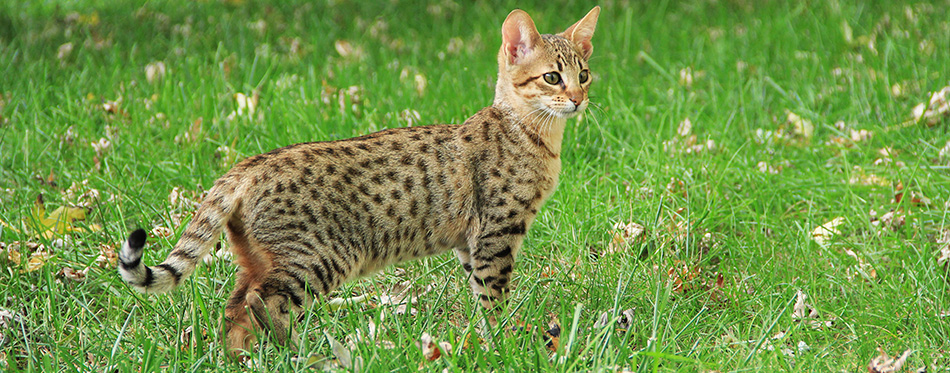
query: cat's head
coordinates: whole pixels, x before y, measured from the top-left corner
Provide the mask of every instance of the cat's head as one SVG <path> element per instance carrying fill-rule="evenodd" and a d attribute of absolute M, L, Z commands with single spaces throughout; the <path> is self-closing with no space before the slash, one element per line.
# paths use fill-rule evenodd
<path fill-rule="evenodd" d="M 587 15 L 563 32 L 556 34 L 539 34 L 531 17 L 523 10 L 513 10 L 502 25 L 502 46 L 498 55 L 499 73 L 495 101 L 496 105 L 507 106 L 521 116 L 534 115 L 564 119 L 573 117 L 583 112 L 588 105 L 588 91 L 592 78 L 588 65 L 593 48 L 591 41 L 601 8 L 597 5 Z"/>

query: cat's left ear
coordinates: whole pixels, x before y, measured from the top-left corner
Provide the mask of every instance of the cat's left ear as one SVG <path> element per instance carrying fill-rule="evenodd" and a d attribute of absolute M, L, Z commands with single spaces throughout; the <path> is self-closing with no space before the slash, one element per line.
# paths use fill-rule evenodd
<path fill-rule="evenodd" d="M 559 35 L 573 42 L 579 48 L 583 55 L 584 59 L 589 59 L 592 53 L 593 46 L 591 40 L 595 30 L 600 10 L 600 6 L 595 6 L 588 14 L 576 23 Z"/>

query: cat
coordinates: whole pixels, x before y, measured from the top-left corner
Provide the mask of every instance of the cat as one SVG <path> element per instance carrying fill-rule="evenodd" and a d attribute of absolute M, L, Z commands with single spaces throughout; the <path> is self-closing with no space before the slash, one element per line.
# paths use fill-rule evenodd
<path fill-rule="evenodd" d="M 493 105 L 477 112 L 460 125 L 439 125 L 390 129 L 350 139 L 295 144 L 244 159 L 216 181 L 164 263 L 146 267 L 141 260 L 147 232 L 135 229 L 120 249 L 118 270 L 126 283 L 147 294 L 167 292 L 182 283 L 225 231 L 239 267 L 235 287 L 225 307 L 225 342 L 233 356 L 252 349 L 257 332 L 269 333 L 278 344 L 295 346 L 297 337 L 291 329 L 292 316 L 347 281 L 372 273 L 394 263 L 454 250 L 490 323 L 497 324 L 494 314 L 504 305 L 516 254 L 541 205 L 555 190 L 561 168 L 560 152 L 566 120 L 585 112 L 592 77 L 588 65 L 600 7 L 594 7 L 586 16 L 560 34 L 539 34 L 531 17 L 521 9 L 510 12 L 502 26 L 502 45 L 497 56 L 499 70 Z"/>

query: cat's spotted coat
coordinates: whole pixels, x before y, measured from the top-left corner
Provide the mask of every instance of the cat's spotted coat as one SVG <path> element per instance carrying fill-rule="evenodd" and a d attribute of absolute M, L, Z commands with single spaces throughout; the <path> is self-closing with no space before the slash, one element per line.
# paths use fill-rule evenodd
<path fill-rule="evenodd" d="M 144 230 L 133 231 L 120 252 L 119 272 L 130 285 L 146 293 L 163 293 L 178 285 L 226 232 L 240 270 L 225 312 L 228 347 L 235 352 L 252 348 L 256 330 L 269 331 L 281 344 L 293 338 L 289 319 L 314 299 L 333 290 L 348 280 L 364 276 L 393 263 L 454 250 L 470 279 L 471 286 L 485 308 L 492 310 L 504 301 L 516 254 L 540 207 L 556 188 L 561 167 L 560 152 L 565 121 L 586 110 L 591 76 L 587 66 L 600 7 L 595 7 L 582 19 L 559 35 L 539 34 L 531 18 L 523 10 L 512 11 L 502 25 L 502 46 L 498 56 L 499 72 L 493 105 L 480 110 L 462 124 L 390 129 L 352 139 L 291 145 L 245 159 L 217 180 L 168 258 L 158 266 L 146 266 L 140 261 L 146 236 Z"/>

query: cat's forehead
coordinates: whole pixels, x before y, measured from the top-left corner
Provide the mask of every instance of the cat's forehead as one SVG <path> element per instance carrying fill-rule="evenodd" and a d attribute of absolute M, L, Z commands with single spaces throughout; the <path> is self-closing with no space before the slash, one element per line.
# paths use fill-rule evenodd
<path fill-rule="evenodd" d="M 550 55 L 554 58 L 559 66 L 567 65 L 576 67 L 582 69 L 586 66 L 586 62 L 573 43 L 562 36 L 550 34 L 542 34 L 541 36 L 544 43 L 548 48 Z"/>

